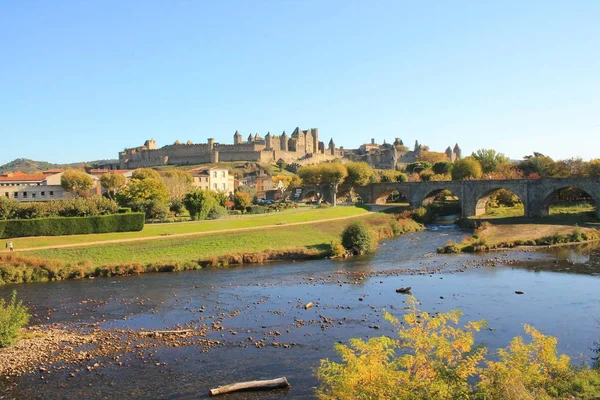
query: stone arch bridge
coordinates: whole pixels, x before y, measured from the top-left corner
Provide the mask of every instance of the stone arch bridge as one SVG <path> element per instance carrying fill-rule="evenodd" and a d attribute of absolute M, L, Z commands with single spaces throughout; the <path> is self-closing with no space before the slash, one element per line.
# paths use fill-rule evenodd
<path fill-rule="evenodd" d="M 569 188 L 577 188 L 587 193 L 598 206 L 595 213 L 600 219 L 600 178 L 557 178 L 553 179 L 492 180 L 441 181 L 431 182 L 403 182 L 375 183 L 354 188 L 355 192 L 360 196 L 363 202 L 380 204 L 385 202 L 387 198 L 392 192 L 397 191 L 407 198 L 411 206 L 418 207 L 432 202 L 436 195 L 445 190 L 449 190 L 460 199 L 461 206 L 461 216 L 466 217 L 484 214 L 486 205 L 492 194 L 500 189 L 510 190 L 519 197 L 524 206 L 524 216 L 529 217 L 540 217 L 548 215 L 550 205 L 562 189 Z M 323 199 L 331 201 L 331 191 L 323 188 Z"/>

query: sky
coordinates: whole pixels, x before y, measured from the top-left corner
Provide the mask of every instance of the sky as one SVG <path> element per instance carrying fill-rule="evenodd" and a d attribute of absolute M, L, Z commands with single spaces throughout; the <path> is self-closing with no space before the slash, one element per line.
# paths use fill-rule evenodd
<path fill-rule="evenodd" d="M 322 142 L 333 138 L 336 145 L 354 149 L 373 138 L 379 143 L 399 137 L 410 147 L 417 140 L 438 152 L 458 142 L 464 155 L 481 148 L 493 148 L 516 160 L 537 151 L 557 159 L 576 157 L 600 158 L 600 0 L 526 1 L 425 1 L 281 0 L 223 1 L 180 0 L 16 1 L 0 0 L 0 165 L 20 157 L 61 163 L 116 158 L 122 149 L 142 145 L 146 139 L 154 138 L 160 147 L 176 140 L 203 143 L 210 137 L 221 143 L 233 143 L 233 132 L 271 134 L 318 127 Z"/>

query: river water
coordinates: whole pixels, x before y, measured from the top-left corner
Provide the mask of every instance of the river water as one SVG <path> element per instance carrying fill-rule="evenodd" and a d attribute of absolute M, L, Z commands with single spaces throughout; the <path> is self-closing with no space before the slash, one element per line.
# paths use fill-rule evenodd
<path fill-rule="evenodd" d="M 35 324 L 59 323 L 84 324 L 100 321 L 105 329 L 172 329 L 179 326 L 193 327 L 209 325 L 223 315 L 222 329 L 208 331 L 207 336 L 222 343 L 205 352 L 193 346 L 177 347 L 158 347 L 152 350 L 151 362 L 130 356 L 122 367 L 104 359 L 103 367 L 71 377 L 60 373 L 49 375 L 42 381 L 37 373 L 14 380 L 17 385 L 9 396 L 16 398 L 67 398 L 152 398 L 179 399 L 208 397 L 208 389 L 232 382 L 286 376 L 292 385 L 289 390 L 241 393 L 224 396 L 231 399 L 310 398 L 317 383 L 314 373 L 322 358 L 337 358 L 332 346 L 353 337 L 367 338 L 395 333 L 381 315 L 384 309 L 399 317 L 403 311 L 405 295 L 396 293 L 395 288 L 410 286 L 426 312 L 444 311 L 459 308 L 464 312 L 463 321 L 486 319 L 490 328 L 479 333 L 476 340 L 493 350 L 507 345 L 512 337 L 523 334 L 522 323 L 532 324 L 544 333 L 557 336 L 559 351 L 569 354 L 575 363 L 589 363 L 594 354 L 593 348 L 600 339 L 600 252 L 593 247 L 567 248 L 545 252 L 502 252 L 477 255 L 437 255 L 434 250 L 450 239 L 459 240 L 465 233 L 455 228 L 434 228 L 383 242 L 375 255 L 345 260 L 326 260 L 290 263 L 277 263 L 220 270 L 209 269 L 189 272 L 0 287 L 0 297 L 7 297 L 16 286 L 20 297 L 33 309 Z M 258 348 L 253 344 L 260 339 L 266 346 Z M 308 310 L 303 307 L 311 301 L 316 305 Z M 287 348 L 272 346 L 273 342 L 285 344 Z M 526 293 L 518 296 L 514 290 L 521 290 Z"/>

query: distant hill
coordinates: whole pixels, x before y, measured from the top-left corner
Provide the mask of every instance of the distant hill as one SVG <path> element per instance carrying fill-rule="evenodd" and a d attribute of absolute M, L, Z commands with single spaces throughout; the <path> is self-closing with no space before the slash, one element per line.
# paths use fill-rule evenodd
<path fill-rule="evenodd" d="M 57 164 L 44 161 L 36 161 L 28 159 L 19 158 L 0 166 L 0 173 L 12 171 L 21 171 L 27 173 L 32 173 L 45 170 L 54 169 L 77 168 L 83 168 L 86 166 L 90 166 L 94 167 L 102 164 L 119 162 L 116 160 L 100 160 L 85 162 L 79 162 L 67 164 Z"/>

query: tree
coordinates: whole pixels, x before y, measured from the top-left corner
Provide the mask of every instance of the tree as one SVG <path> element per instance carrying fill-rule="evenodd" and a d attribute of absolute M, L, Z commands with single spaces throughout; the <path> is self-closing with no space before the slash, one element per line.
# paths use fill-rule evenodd
<path fill-rule="evenodd" d="M 69 169 L 64 172 L 61 177 L 61 186 L 65 191 L 76 194 L 77 196 L 81 196 L 86 194 L 93 186 L 94 182 L 91 176 L 82 171 L 72 170 L 74 169 Z"/>
<path fill-rule="evenodd" d="M 348 174 L 346 167 L 340 163 L 333 162 L 331 163 L 326 163 L 320 165 L 322 177 L 322 183 L 329 186 L 331 190 L 332 194 L 332 206 L 335 207 L 338 187 L 339 184 L 343 183 Z"/>
<path fill-rule="evenodd" d="M 482 171 L 481 166 L 475 158 L 471 157 L 465 157 L 467 158 L 460 159 L 454 162 L 454 165 L 452 171 L 452 180 L 478 179 L 482 175 Z"/>
<path fill-rule="evenodd" d="M 31 316 L 27 307 L 23 305 L 22 301 L 16 301 L 17 291 L 13 290 L 11 298 L 8 303 L 4 299 L 0 298 L 0 348 L 7 347 L 18 341 L 21 331 L 27 324 Z"/>
<path fill-rule="evenodd" d="M 283 170 L 283 169 L 287 167 L 287 163 L 282 159 L 281 158 L 277 160 L 276 164 L 279 168 L 281 173 Z"/>
<path fill-rule="evenodd" d="M 422 162 L 426 162 L 431 165 L 432 164 L 436 164 L 434 163 L 448 161 L 448 157 L 445 153 L 428 151 L 420 151 L 422 152 L 418 155 L 417 160 Z"/>
<path fill-rule="evenodd" d="M 315 165 L 309 165 L 307 166 L 303 166 L 299 168 L 298 173 L 299 177 L 305 185 L 312 186 L 316 186 L 322 183 L 322 170 L 319 166 Z"/>
<path fill-rule="evenodd" d="M 134 170 L 132 174 L 132 179 L 144 180 L 149 178 L 154 179 L 161 179 L 159 172 L 150 168 L 141 168 Z"/>
<path fill-rule="evenodd" d="M 296 175 L 276 175 L 272 177 L 272 182 L 275 183 L 281 195 L 281 199 L 284 200 L 285 198 L 285 192 L 289 189 L 300 186 L 301 182 L 300 178 Z"/>
<path fill-rule="evenodd" d="M 600 177 L 600 159 L 595 159 L 591 160 L 587 163 L 586 168 L 587 176 L 592 177 Z"/>
<path fill-rule="evenodd" d="M 381 182 L 387 183 L 396 182 L 405 182 L 409 181 L 407 175 L 401 172 L 394 170 L 381 170 L 380 172 L 379 170 L 380 178 Z"/>
<path fill-rule="evenodd" d="M 372 176 L 374 172 L 370 165 L 365 162 L 350 162 L 345 164 L 348 174 L 346 178 L 345 183 L 353 187 L 356 186 L 363 186 L 369 184 Z"/>
<path fill-rule="evenodd" d="M 106 191 L 108 197 L 112 199 L 115 195 L 119 189 L 126 185 L 126 179 L 124 175 L 117 173 L 108 173 L 100 176 L 100 182 L 102 186 Z"/>
<path fill-rule="evenodd" d="M 473 152 L 471 156 L 480 163 L 481 167 L 483 173 L 488 174 L 496 170 L 499 165 L 505 164 L 510 162 L 509 158 L 502 153 L 498 153 L 492 149 L 480 149 L 475 152 Z"/>
<path fill-rule="evenodd" d="M 432 167 L 432 164 L 428 162 L 424 161 L 418 161 L 420 162 L 415 162 L 407 164 L 406 167 L 406 172 L 408 173 L 419 172 L 423 170 L 428 169 Z"/>
<path fill-rule="evenodd" d="M 209 190 L 199 189 L 186 194 L 183 203 L 189 213 L 192 220 L 206 220 L 210 213 L 218 204 L 213 192 Z"/>
<path fill-rule="evenodd" d="M 518 168 L 523 172 L 525 176 L 530 177 L 540 177 L 545 178 L 554 177 L 557 171 L 556 164 L 553 159 L 538 152 L 534 152 L 534 154 L 529 156 L 525 156 L 523 160 L 519 164 Z"/>
<path fill-rule="evenodd" d="M 166 172 L 163 180 L 170 194 L 171 201 L 172 203 L 183 200 L 186 194 L 192 189 L 193 177 L 189 172 L 181 170 L 174 170 Z"/>
<path fill-rule="evenodd" d="M 243 212 L 245 212 L 248 207 L 250 207 L 251 203 L 251 198 L 249 194 L 238 190 L 234 193 L 233 200 L 234 204 L 234 208 Z"/>
<path fill-rule="evenodd" d="M 145 179 L 133 179 L 122 189 L 117 194 L 117 199 L 122 206 L 131 207 L 134 211 L 145 212 L 147 217 L 152 219 L 164 217 L 168 210 L 168 204 L 170 197 L 169 191 L 162 179 L 147 178 Z"/>
<path fill-rule="evenodd" d="M 453 165 L 454 164 L 448 161 L 441 161 L 434 164 L 433 163 L 432 169 L 435 174 L 448 174 L 451 172 Z"/>

